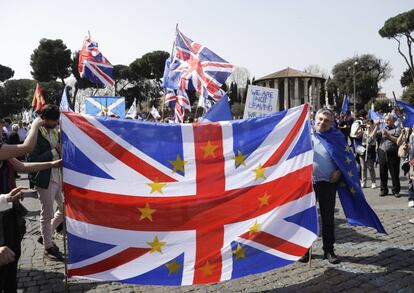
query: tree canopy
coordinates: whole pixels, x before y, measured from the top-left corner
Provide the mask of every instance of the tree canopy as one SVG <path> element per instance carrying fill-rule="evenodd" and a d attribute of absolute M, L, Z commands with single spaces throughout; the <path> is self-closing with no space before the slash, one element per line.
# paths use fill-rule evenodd
<path fill-rule="evenodd" d="M 20 112 L 22 109 L 26 109 L 30 107 L 32 100 L 34 92 L 35 86 L 35 81 L 28 79 L 12 79 L 8 80 L 4 83 L 4 87 L 0 87 L 0 115 L 3 116 L 7 116 L 7 115 Z"/>
<path fill-rule="evenodd" d="M 414 105 L 414 83 L 411 83 L 406 89 L 403 93 L 402 98 L 403 100 L 412 105 Z"/>
<path fill-rule="evenodd" d="M 410 73 L 412 82 L 414 82 L 414 66 L 412 50 L 412 44 L 414 40 L 412 33 L 414 30 L 414 9 L 409 11 L 402 13 L 390 18 L 385 22 L 383 27 L 379 31 L 380 36 L 384 38 L 393 39 L 398 43 L 398 50 L 399 54 L 403 57 L 407 65 L 410 70 L 409 73 Z M 407 48 L 405 49 L 409 52 L 404 53 L 401 47 L 402 45 L 402 39 L 405 39 Z"/>
<path fill-rule="evenodd" d="M 10 68 L 6 66 L 4 66 L 0 64 L 0 82 L 4 82 L 5 80 L 9 79 L 14 76 L 14 71 Z"/>
<path fill-rule="evenodd" d="M 70 75 L 72 62 L 71 55 L 71 50 L 59 39 L 54 40 L 48 39 L 41 39 L 38 47 L 33 52 L 31 56 L 31 62 L 30 64 L 33 70 L 31 73 L 34 79 L 40 82 L 48 82 L 53 80 L 60 79 L 63 84 L 65 84 L 64 79 Z"/>
<path fill-rule="evenodd" d="M 362 108 L 371 98 L 376 97 L 379 91 L 379 82 L 388 79 L 390 75 L 391 68 L 388 61 L 381 60 L 370 54 L 366 54 L 360 56 L 349 58 L 335 65 L 332 71 L 333 77 L 332 79 L 328 81 L 328 91 L 333 92 L 339 92 L 344 95 L 353 96 L 354 78 L 353 70 L 355 69 L 355 83 L 357 102 L 357 108 Z"/>
<path fill-rule="evenodd" d="M 133 61 L 128 67 L 117 65 L 115 68 L 115 76 L 119 78 L 127 81 L 121 89 L 119 89 L 119 94 L 125 97 L 128 102 L 132 102 L 133 98 L 137 98 L 138 102 L 149 101 L 153 104 L 160 95 L 161 89 L 161 79 L 163 75 L 165 63 L 166 59 L 170 57 L 168 52 L 158 50 L 147 53 Z"/>

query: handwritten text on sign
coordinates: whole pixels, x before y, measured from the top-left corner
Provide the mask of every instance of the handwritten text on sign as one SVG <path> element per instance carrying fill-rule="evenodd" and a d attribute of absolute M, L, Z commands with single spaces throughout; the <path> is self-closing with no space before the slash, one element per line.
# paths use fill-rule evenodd
<path fill-rule="evenodd" d="M 278 97 L 278 90 L 264 87 L 256 86 L 249 85 L 247 95 L 244 113 L 244 118 L 259 117 L 272 113 L 277 112 L 276 104 Z"/>

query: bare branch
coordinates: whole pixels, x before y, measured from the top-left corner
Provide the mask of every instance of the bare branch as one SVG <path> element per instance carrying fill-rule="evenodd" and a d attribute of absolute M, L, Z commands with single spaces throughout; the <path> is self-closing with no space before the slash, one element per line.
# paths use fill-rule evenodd
<path fill-rule="evenodd" d="M 410 69 L 411 70 L 413 70 L 414 69 L 411 65 L 407 58 L 403 53 L 401 50 L 400 46 L 401 46 L 400 40 L 396 37 L 393 37 L 393 39 L 395 39 L 398 43 L 398 50 L 399 54 L 403 57 L 407 65 Z"/>

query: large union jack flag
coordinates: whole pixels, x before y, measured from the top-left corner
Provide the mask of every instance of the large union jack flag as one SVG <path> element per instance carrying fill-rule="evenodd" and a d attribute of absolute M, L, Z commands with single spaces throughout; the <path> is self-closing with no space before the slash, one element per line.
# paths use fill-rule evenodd
<path fill-rule="evenodd" d="M 311 182 L 313 155 L 309 126 L 309 105 L 303 105 L 267 117 L 225 122 L 184 124 L 161 124 L 85 116 L 68 112 L 62 114 L 62 127 L 66 216 L 68 236 L 68 275 L 98 280 L 115 281 L 138 284 L 183 285 L 217 282 L 266 271 L 293 263 L 306 253 L 318 234 L 315 200 Z"/>
<path fill-rule="evenodd" d="M 102 84 L 109 87 L 114 86 L 113 69 L 112 65 L 101 53 L 98 48 L 98 43 L 91 40 L 90 37 L 86 37 L 83 43 L 82 49 L 79 53 L 79 58 L 78 69 L 80 76 L 86 78 L 91 82 L 97 84 Z"/>

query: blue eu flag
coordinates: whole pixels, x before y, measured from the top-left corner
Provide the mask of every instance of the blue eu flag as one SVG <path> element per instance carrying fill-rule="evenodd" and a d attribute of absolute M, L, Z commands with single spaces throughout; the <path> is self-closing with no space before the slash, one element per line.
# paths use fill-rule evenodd
<path fill-rule="evenodd" d="M 404 110 L 405 117 L 404 121 L 404 125 L 405 127 L 409 127 L 411 128 L 414 124 L 414 107 L 402 101 L 396 101 L 397 105 L 403 108 Z"/>
<path fill-rule="evenodd" d="M 386 233 L 385 230 L 377 216 L 366 200 L 359 183 L 359 177 L 354 155 L 351 151 L 351 149 L 346 143 L 345 138 L 341 132 L 335 128 L 331 128 L 330 130 L 323 133 L 315 132 L 315 134 L 319 139 L 337 166 L 340 170 L 342 174 L 341 180 L 338 187 L 338 194 L 346 217 L 349 224 L 357 226 L 363 226 L 372 227 L 381 233 Z"/>

